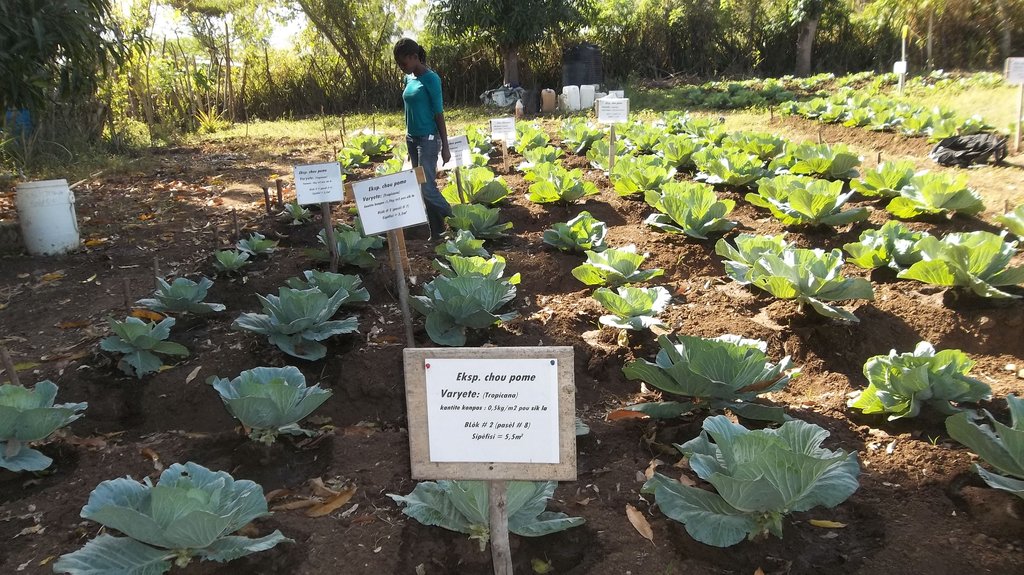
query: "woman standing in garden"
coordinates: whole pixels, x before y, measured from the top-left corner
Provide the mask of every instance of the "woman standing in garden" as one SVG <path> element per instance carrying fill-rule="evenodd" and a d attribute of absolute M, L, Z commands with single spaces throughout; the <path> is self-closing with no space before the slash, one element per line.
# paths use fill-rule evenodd
<path fill-rule="evenodd" d="M 407 134 L 406 142 L 412 167 L 422 166 L 426 180 L 422 188 L 432 240 L 437 240 L 445 230 L 444 219 L 451 214 L 451 207 L 441 194 L 436 183 L 436 169 L 439 148 L 443 162 L 447 163 L 451 157 L 443 112 L 441 82 L 437 73 L 426 67 L 426 51 L 412 39 L 403 38 L 394 45 L 394 57 L 398 66 L 406 76 L 403 96 Z"/>

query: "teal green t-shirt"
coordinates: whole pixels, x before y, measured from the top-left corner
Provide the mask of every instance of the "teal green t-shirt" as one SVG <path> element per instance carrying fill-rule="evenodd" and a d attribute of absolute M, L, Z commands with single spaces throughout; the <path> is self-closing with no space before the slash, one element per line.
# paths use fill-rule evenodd
<path fill-rule="evenodd" d="M 418 77 L 411 74 L 406 76 L 406 85 L 403 95 L 403 99 L 405 107 L 405 117 L 407 128 L 407 134 L 411 136 L 425 136 L 438 133 L 438 128 L 434 116 L 443 112 L 441 85 L 439 76 L 432 70 L 428 69 L 424 74 Z"/>

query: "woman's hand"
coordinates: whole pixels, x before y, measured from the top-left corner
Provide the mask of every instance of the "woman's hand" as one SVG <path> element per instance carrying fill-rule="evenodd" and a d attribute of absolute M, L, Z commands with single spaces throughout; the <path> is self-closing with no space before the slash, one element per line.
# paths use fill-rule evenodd
<path fill-rule="evenodd" d="M 445 140 L 445 144 L 442 146 L 441 153 L 442 163 L 447 164 L 451 159 L 451 154 L 449 146 Z"/>

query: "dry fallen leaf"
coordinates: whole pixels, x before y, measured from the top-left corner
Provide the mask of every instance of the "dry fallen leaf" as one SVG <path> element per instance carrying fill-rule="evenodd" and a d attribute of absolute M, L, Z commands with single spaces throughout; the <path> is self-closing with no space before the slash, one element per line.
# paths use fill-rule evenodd
<path fill-rule="evenodd" d="M 60 329 L 74 329 L 88 327 L 91 323 L 88 321 L 62 321 L 58 323 L 57 322 L 56 327 Z"/>
<path fill-rule="evenodd" d="M 197 376 L 202 368 L 201 364 L 194 369 L 187 375 L 185 380 L 185 384 L 191 383 Z"/>
<path fill-rule="evenodd" d="M 838 529 L 845 528 L 848 524 L 827 520 L 823 520 L 813 519 L 808 522 L 815 527 L 831 529 Z"/>
<path fill-rule="evenodd" d="M 141 319 L 146 319 L 152 321 L 158 322 L 164 319 L 166 317 L 164 315 L 145 309 L 136 308 L 132 310 L 130 316 Z"/>
<path fill-rule="evenodd" d="M 291 493 L 289 489 L 275 489 L 265 494 L 265 498 L 268 504 L 277 499 L 279 499 L 288 495 Z"/>
<path fill-rule="evenodd" d="M 765 575 L 765 573 L 762 568 L 758 567 L 755 571 L 753 575 Z"/>
<path fill-rule="evenodd" d="M 66 442 L 77 447 L 84 447 L 91 450 L 101 450 L 106 448 L 107 444 L 106 439 L 100 436 L 96 436 L 85 438 L 83 438 L 72 435 L 66 439 Z"/>
<path fill-rule="evenodd" d="M 654 541 L 654 536 L 653 531 L 649 523 L 642 513 L 631 504 L 627 504 L 626 509 L 627 518 L 639 534 L 653 543 Z"/>
<path fill-rule="evenodd" d="M 66 276 L 63 270 L 59 270 L 54 272 L 48 273 L 40 277 L 40 282 L 50 282 L 62 279 Z"/>
<path fill-rule="evenodd" d="M 312 498 L 307 498 L 280 504 L 272 507 L 270 511 L 285 511 L 309 508 L 320 504 L 319 500 Z"/>
<path fill-rule="evenodd" d="M 95 247 L 102 244 L 107 242 L 109 238 L 97 238 L 93 239 L 89 239 L 84 242 L 85 247 Z"/>
<path fill-rule="evenodd" d="M 331 489 L 325 486 L 324 482 L 319 476 L 308 481 L 310 487 L 314 496 L 325 498 L 330 498 L 337 497 L 340 492 Z"/>
<path fill-rule="evenodd" d="M 346 504 L 353 496 L 357 489 L 354 485 L 341 492 L 335 497 L 321 504 L 306 511 L 306 516 L 314 518 L 328 515 Z"/>
<path fill-rule="evenodd" d="M 636 411 L 621 409 L 617 409 L 610 412 L 606 417 L 607 421 L 616 421 L 626 419 L 646 419 L 650 418 L 646 414 Z"/>
<path fill-rule="evenodd" d="M 149 448 L 144 448 L 140 450 L 140 454 L 152 461 L 155 470 L 159 472 L 163 471 L 164 467 L 160 460 L 159 455 L 153 450 Z"/>
<path fill-rule="evenodd" d="M 665 464 L 662 460 L 658 459 L 652 459 L 650 462 L 648 467 L 644 473 L 645 478 L 649 480 L 653 477 L 657 466 Z"/>
<path fill-rule="evenodd" d="M 13 537 L 16 538 L 27 535 L 40 534 L 44 533 L 45 529 L 44 525 L 38 524 L 33 525 L 22 529 L 19 533 Z"/>

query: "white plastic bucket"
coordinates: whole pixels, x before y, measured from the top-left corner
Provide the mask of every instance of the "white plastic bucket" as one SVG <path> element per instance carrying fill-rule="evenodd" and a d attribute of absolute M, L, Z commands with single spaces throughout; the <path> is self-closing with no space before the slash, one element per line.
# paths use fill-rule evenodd
<path fill-rule="evenodd" d="M 593 107 L 596 93 L 596 85 L 581 85 L 579 89 L 580 91 L 580 103 L 581 109 L 588 109 Z"/>
<path fill-rule="evenodd" d="M 572 85 L 563 87 L 563 95 L 565 95 L 568 109 L 568 111 L 577 111 L 581 110 L 580 90 L 579 86 Z"/>
<path fill-rule="evenodd" d="M 65 179 L 21 183 L 16 186 L 15 203 L 20 225 L 23 242 L 28 252 L 33 255 L 56 255 L 75 249 L 79 246 L 80 239 L 74 203 L 75 199 Z"/>

